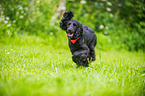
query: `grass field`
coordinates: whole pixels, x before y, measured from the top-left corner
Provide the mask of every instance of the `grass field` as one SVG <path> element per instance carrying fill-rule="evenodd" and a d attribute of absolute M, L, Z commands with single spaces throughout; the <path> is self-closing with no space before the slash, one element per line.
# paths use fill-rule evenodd
<path fill-rule="evenodd" d="M 49 43 L 51 41 L 46 41 L 38 37 L 30 37 L 15 39 L 0 40 L 0 96 L 7 96 L 5 95 L 12 96 L 31 96 L 29 95 L 40 96 L 44 95 L 51 96 L 145 96 L 145 53 L 141 52 L 142 51 L 136 52 L 129 52 L 124 50 L 116 51 L 101 51 L 96 47 L 96 61 L 91 63 L 90 67 L 86 68 L 82 67 L 76 68 L 76 64 L 72 62 L 71 55 L 66 41 L 61 47 L 61 42 L 59 45 L 59 42 Z"/>

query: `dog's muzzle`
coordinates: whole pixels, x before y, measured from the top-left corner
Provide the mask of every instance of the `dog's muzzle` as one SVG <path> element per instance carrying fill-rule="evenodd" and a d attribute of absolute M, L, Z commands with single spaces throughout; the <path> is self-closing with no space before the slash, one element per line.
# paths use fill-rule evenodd
<path fill-rule="evenodd" d="M 68 28 L 67 30 L 67 33 L 71 33 L 70 34 L 74 33 L 75 30 L 71 27 L 72 28 Z"/>

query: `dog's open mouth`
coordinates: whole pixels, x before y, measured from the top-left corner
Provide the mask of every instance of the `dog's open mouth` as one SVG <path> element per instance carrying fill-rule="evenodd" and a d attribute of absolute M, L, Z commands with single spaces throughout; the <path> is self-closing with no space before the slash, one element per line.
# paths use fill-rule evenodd
<path fill-rule="evenodd" d="M 72 34 L 68 33 L 68 36 L 71 37 L 73 36 L 73 32 Z"/>

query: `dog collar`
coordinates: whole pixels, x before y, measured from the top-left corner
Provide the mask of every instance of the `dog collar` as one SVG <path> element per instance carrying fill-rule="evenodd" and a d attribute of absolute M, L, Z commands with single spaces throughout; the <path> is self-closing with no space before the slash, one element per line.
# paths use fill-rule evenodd
<path fill-rule="evenodd" d="M 69 38 L 69 39 L 73 44 L 81 37 L 76 38 L 78 39 L 72 40 Z"/>

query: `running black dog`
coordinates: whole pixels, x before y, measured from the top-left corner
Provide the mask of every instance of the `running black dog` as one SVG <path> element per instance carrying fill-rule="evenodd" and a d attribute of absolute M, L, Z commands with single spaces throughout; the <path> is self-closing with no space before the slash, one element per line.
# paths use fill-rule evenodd
<path fill-rule="evenodd" d="M 97 43 L 97 39 L 96 35 L 92 29 L 86 26 L 81 26 L 83 25 L 76 20 L 72 20 L 72 19 L 74 15 L 72 11 L 67 11 L 63 14 L 63 18 L 61 19 L 60 26 L 61 29 L 66 31 L 66 32 L 68 36 L 69 42 L 69 47 L 73 56 L 72 57 L 73 61 L 79 66 L 81 65 L 87 67 L 89 66 L 89 62 L 90 60 L 94 61 L 95 59 L 95 49 L 94 51 L 95 46 Z"/>

